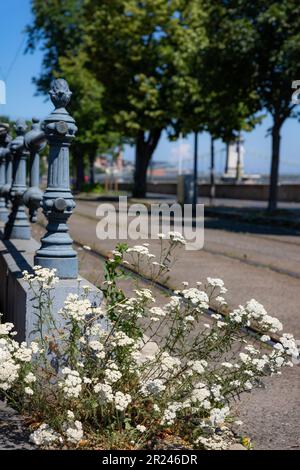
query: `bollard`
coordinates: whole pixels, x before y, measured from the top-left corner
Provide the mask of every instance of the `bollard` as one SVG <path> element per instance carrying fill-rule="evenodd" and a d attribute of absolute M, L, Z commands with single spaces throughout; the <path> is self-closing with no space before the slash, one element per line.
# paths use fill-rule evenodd
<path fill-rule="evenodd" d="M 0 221 L 7 222 L 9 212 L 7 208 L 7 203 L 5 195 L 6 185 L 7 182 L 6 177 L 6 168 L 7 162 L 10 157 L 10 152 L 8 148 L 8 145 L 11 139 L 8 133 L 9 129 L 9 125 L 6 123 L 0 123 Z"/>
<path fill-rule="evenodd" d="M 26 122 L 22 119 L 17 119 L 15 126 L 17 137 L 8 145 L 13 158 L 12 173 L 12 183 L 10 191 L 10 199 L 12 203 L 12 209 L 4 230 L 4 239 L 30 239 L 30 226 L 25 211 L 23 199 L 23 195 L 26 190 L 26 162 L 29 156 L 29 152 L 24 145 L 24 135 L 27 129 Z"/>
<path fill-rule="evenodd" d="M 30 187 L 24 194 L 23 199 L 25 204 L 29 209 L 29 214 L 30 222 L 36 222 L 37 218 L 37 211 L 40 207 L 43 196 L 43 192 L 39 189 L 40 171 L 40 161 L 39 152 L 46 146 L 45 134 L 41 129 L 39 120 L 33 117 L 32 122 L 33 122 L 31 131 L 25 134 L 24 142 L 26 147 L 30 152 Z"/>
<path fill-rule="evenodd" d="M 50 268 L 55 268 L 59 277 L 63 279 L 73 279 L 78 277 L 78 266 L 77 253 L 72 247 L 73 242 L 69 234 L 68 229 L 67 222 L 73 211 L 75 204 L 70 188 L 69 167 L 69 147 L 75 136 L 77 129 L 74 119 L 68 113 L 65 108 L 69 102 L 72 94 L 66 81 L 62 79 L 57 79 L 52 82 L 51 88 L 49 93 L 51 100 L 55 107 L 54 111 L 44 120 L 41 126 L 46 136 L 49 146 L 48 177 L 47 187 L 43 197 L 42 206 L 44 214 L 48 220 L 47 231 L 46 235 L 41 239 L 41 248 L 36 252 L 34 263 L 43 267 Z"/>

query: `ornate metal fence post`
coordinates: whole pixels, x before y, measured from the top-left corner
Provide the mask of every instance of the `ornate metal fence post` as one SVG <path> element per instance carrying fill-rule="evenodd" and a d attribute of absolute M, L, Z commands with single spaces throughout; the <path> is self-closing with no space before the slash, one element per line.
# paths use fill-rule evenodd
<path fill-rule="evenodd" d="M 10 141 L 10 137 L 8 133 L 9 125 L 5 123 L 0 123 L 0 221 L 7 222 L 9 212 L 6 206 L 5 190 L 7 181 L 6 180 L 6 167 L 7 161 L 10 153 L 7 147 Z"/>
<path fill-rule="evenodd" d="M 27 129 L 27 125 L 23 119 L 18 119 L 15 126 L 17 137 L 10 143 L 9 148 L 13 157 L 13 169 L 12 184 L 10 192 L 10 196 L 12 203 L 12 210 L 5 226 L 4 235 L 5 239 L 30 239 L 30 225 L 24 208 L 23 195 L 26 190 L 26 162 L 29 156 L 29 152 L 24 145 L 24 135 Z"/>
<path fill-rule="evenodd" d="M 47 188 L 44 194 L 42 205 L 44 214 L 48 220 L 47 231 L 46 235 L 41 239 L 41 247 L 37 252 L 34 260 L 35 264 L 44 267 L 57 269 L 57 275 L 61 278 L 70 279 L 77 278 L 78 272 L 78 266 L 77 253 L 72 247 L 72 240 L 68 232 L 67 222 L 73 211 L 75 204 L 70 188 L 69 171 L 69 147 L 75 135 L 77 128 L 74 120 L 65 109 L 71 97 L 71 92 L 66 81 L 62 79 L 57 79 L 53 81 L 49 95 L 56 109 L 42 122 L 42 128 L 45 133 L 50 148 L 49 152 L 48 181 Z"/>
<path fill-rule="evenodd" d="M 29 209 L 30 222 L 36 222 L 37 218 L 37 210 L 41 205 L 43 194 L 39 188 L 40 176 L 40 159 L 39 152 L 46 146 L 45 135 L 41 129 L 39 120 L 33 117 L 32 122 L 33 124 L 31 130 L 25 136 L 25 146 L 30 152 L 30 187 L 24 194 L 23 200 L 25 204 Z"/>
<path fill-rule="evenodd" d="M 6 162 L 5 175 L 6 183 L 3 189 L 3 193 L 6 201 L 6 208 L 9 209 L 11 208 L 10 193 L 12 182 L 12 157 L 11 152 L 8 147 L 7 151 Z"/>

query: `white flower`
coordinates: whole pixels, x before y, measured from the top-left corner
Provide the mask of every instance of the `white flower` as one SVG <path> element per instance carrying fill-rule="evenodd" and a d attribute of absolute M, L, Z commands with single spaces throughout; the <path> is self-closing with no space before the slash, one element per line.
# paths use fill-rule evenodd
<path fill-rule="evenodd" d="M 52 429 L 50 428 L 48 424 L 42 424 L 39 428 L 30 435 L 30 441 L 34 443 L 35 445 L 40 446 L 47 446 L 55 442 L 60 441 L 61 441 L 61 436 Z"/>
<path fill-rule="evenodd" d="M 10 334 L 11 330 L 14 328 L 14 324 L 12 323 L 2 323 L 4 324 L 0 324 L 0 335 L 6 335 Z"/>
<path fill-rule="evenodd" d="M 23 279 L 31 285 L 31 283 L 38 283 L 43 290 L 51 289 L 59 282 L 59 278 L 55 275 L 56 273 L 56 269 L 53 269 L 43 268 L 40 266 L 34 266 L 33 268 L 34 274 L 28 274 L 28 272 L 27 271 L 23 271 Z"/>
<path fill-rule="evenodd" d="M 168 238 L 170 238 L 172 242 L 177 244 L 177 243 L 182 245 L 186 245 L 186 241 L 180 232 L 175 232 L 172 231 L 168 232 Z"/>
<path fill-rule="evenodd" d="M 187 362 L 187 366 L 191 368 L 192 371 L 197 373 L 200 374 L 204 373 L 205 369 L 207 366 L 208 365 L 206 361 L 204 360 L 196 360 L 192 361 Z"/>
<path fill-rule="evenodd" d="M 99 399 L 101 403 L 111 403 L 113 400 L 114 396 L 112 391 L 112 387 L 108 384 L 105 384 L 99 383 L 95 385 L 94 388 L 95 393 L 99 394 Z"/>
<path fill-rule="evenodd" d="M 137 289 L 133 291 L 137 294 L 138 298 L 139 296 L 142 300 L 146 300 L 150 301 L 155 302 L 155 298 L 154 298 L 152 293 L 150 289 L 143 288 L 145 289 Z"/>
<path fill-rule="evenodd" d="M 152 307 L 149 311 L 150 313 L 156 317 L 165 317 L 166 315 L 165 311 L 162 308 L 158 307 Z"/>
<path fill-rule="evenodd" d="M 273 333 L 275 333 L 282 330 L 283 327 L 281 322 L 277 318 L 269 316 L 263 306 L 258 302 L 254 299 L 252 299 L 246 303 L 245 309 L 248 314 L 250 319 L 254 319 L 262 327 Z"/>
<path fill-rule="evenodd" d="M 160 357 L 161 365 L 162 369 L 165 371 L 170 370 L 177 369 L 180 367 L 181 363 L 180 359 L 170 356 L 168 352 L 163 352 Z"/>
<path fill-rule="evenodd" d="M 97 351 L 102 351 L 104 348 L 103 344 L 96 340 L 93 340 L 89 342 L 89 346 L 92 350 Z"/>
<path fill-rule="evenodd" d="M 182 295 L 183 295 L 185 299 L 189 300 L 192 304 L 200 308 L 206 309 L 209 305 L 209 299 L 207 294 L 203 291 L 201 291 L 196 288 L 188 288 L 190 289 L 185 289 L 182 291 Z"/>
<path fill-rule="evenodd" d="M 92 306 L 90 300 L 86 299 L 82 299 L 76 294 L 69 294 L 66 299 L 63 308 L 58 312 L 62 317 L 68 319 L 70 318 L 79 322 L 86 320 L 86 316 L 92 313 Z"/>
<path fill-rule="evenodd" d="M 197 402 L 201 403 L 202 402 L 209 397 L 211 393 L 210 392 L 206 386 L 206 385 L 200 382 L 196 384 L 194 389 L 192 392 L 191 397 L 191 401 L 195 403 Z"/>
<path fill-rule="evenodd" d="M 143 433 L 145 432 L 147 428 L 143 425 L 137 425 L 136 428 L 139 432 Z"/>
<path fill-rule="evenodd" d="M 280 341 L 283 346 L 286 353 L 287 354 L 292 356 L 296 358 L 298 358 L 299 354 L 298 346 L 297 345 L 293 335 L 289 334 L 284 334 L 280 337 Z"/>
<path fill-rule="evenodd" d="M 271 337 L 270 339 L 270 336 L 266 335 L 262 335 L 260 339 L 262 342 L 266 342 L 270 341 Z"/>
<path fill-rule="evenodd" d="M 30 343 L 30 347 L 31 349 L 33 354 L 34 354 L 38 353 L 40 349 L 39 350 L 39 346 L 38 343 L 34 342 L 32 342 Z"/>
<path fill-rule="evenodd" d="M 246 390 L 251 390 L 253 387 L 252 383 L 250 381 L 246 381 L 244 385 L 244 386 Z"/>
<path fill-rule="evenodd" d="M 239 356 L 242 362 L 245 363 L 251 361 L 251 359 L 249 355 L 244 353 L 240 353 Z"/>
<path fill-rule="evenodd" d="M 118 391 L 115 393 L 114 400 L 116 409 L 120 411 L 124 411 L 132 400 L 131 396 L 129 394 L 125 394 L 120 391 Z"/>
<path fill-rule="evenodd" d="M 154 379 L 146 382 L 141 388 L 141 393 L 146 396 L 151 395 L 157 396 L 158 395 L 166 389 L 166 387 L 161 379 Z"/>
<path fill-rule="evenodd" d="M 27 387 L 26 388 L 25 386 L 24 391 L 27 395 L 33 395 L 34 393 L 32 389 L 33 388 Z"/>
<path fill-rule="evenodd" d="M 63 390 L 65 393 L 67 398 L 78 398 L 80 393 L 82 389 L 82 380 L 79 375 L 79 374 L 76 370 L 72 370 L 68 368 L 64 368 L 63 370 L 62 368 L 62 374 L 66 376 L 64 380 L 65 381 L 60 382 L 59 385 Z"/>
<path fill-rule="evenodd" d="M 67 410 L 67 416 L 69 420 L 73 421 L 75 419 L 75 415 L 74 414 L 71 410 Z"/>
<path fill-rule="evenodd" d="M 228 406 L 224 406 L 223 408 L 219 409 L 220 408 L 215 408 L 211 410 L 210 415 L 210 420 L 213 426 L 218 426 L 224 423 L 225 418 L 227 417 L 230 411 Z"/>
<path fill-rule="evenodd" d="M 243 424 L 244 423 L 240 420 L 236 420 L 235 422 L 234 420 L 234 424 L 238 426 L 242 426 Z"/>
<path fill-rule="evenodd" d="M 79 442 L 82 439 L 83 435 L 82 423 L 80 421 L 76 420 L 77 421 L 74 421 L 73 425 L 68 427 L 65 432 L 68 442 L 74 443 L 75 444 Z"/>
<path fill-rule="evenodd" d="M 165 410 L 161 421 L 161 425 L 172 425 L 174 422 L 176 418 L 177 412 L 178 411 L 182 409 L 182 404 L 178 402 L 173 402 L 172 404 L 171 402 Z"/>
<path fill-rule="evenodd" d="M 31 372 L 30 372 L 25 376 L 24 381 L 25 383 L 30 384 L 36 382 L 36 376 Z"/>
<path fill-rule="evenodd" d="M 223 362 L 221 365 L 226 368 L 231 369 L 229 368 L 233 368 L 233 364 L 232 364 L 228 362 Z"/>
<path fill-rule="evenodd" d="M 111 362 L 110 362 L 106 365 L 108 366 L 106 370 L 105 368 L 104 374 L 105 372 L 105 382 L 109 384 L 112 384 L 118 381 L 122 376 L 121 372 L 119 371 L 117 366 L 115 363 Z"/>
<path fill-rule="evenodd" d="M 220 288 L 224 287 L 224 281 L 222 279 L 216 278 L 207 277 L 207 282 L 210 286 L 214 287 L 218 287 Z"/>
<path fill-rule="evenodd" d="M 124 332 L 120 331 L 119 331 L 117 332 L 116 332 L 112 339 L 111 343 L 114 347 L 118 346 L 121 347 L 132 346 L 135 342 L 135 340 L 127 336 Z"/>
<path fill-rule="evenodd" d="M 189 315 L 185 317 L 185 321 L 190 322 L 194 322 L 195 320 L 195 318 L 191 315 Z"/>

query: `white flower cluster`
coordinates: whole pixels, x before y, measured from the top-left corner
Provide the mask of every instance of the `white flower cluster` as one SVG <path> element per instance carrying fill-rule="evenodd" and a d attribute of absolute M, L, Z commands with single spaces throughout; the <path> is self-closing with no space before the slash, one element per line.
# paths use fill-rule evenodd
<path fill-rule="evenodd" d="M 80 322 L 85 320 L 87 315 L 91 314 L 93 310 L 92 311 L 92 306 L 90 300 L 81 298 L 76 294 L 69 294 L 66 299 L 63 308 L 58 312 L 63 318 L 76 320 L 76 321 Z"/>
<path fill-rule="evenodd" d="M 127 393 L 124 393 L 120 391 L 118 391 L 115 393 L 114 400 L 115 406 L 117 410 L 122 411 L 126 410 L 126 409 L 131 401 L 132 401 L 131 395 Z"/>
<path fill-rule="evenodd" d="M 30 435 L 30 441 L 36 445 L 39 446 L 49 446 L 49 445 L 59 441 L 61 443 L 62 439 L 60 435 L 52 429 L 50 428 L 48 424 L 42 424 L 39 428 Z"/>
<path fill-rule="evenodd" d="M 139 256 L 143 256 L 149 259 L 155 258 L 155 255 L 149 252 L 149 250 L 147 246 L 146 245 L 148 244 L 143 244 L 145 245 L 136 245 L 132 247 L 127 249 L 127 253 L 137 254 Z"/>
<path fill-rule="evenodd" d="M 139 432 L 143 433 L 147 430 L 146 426 L 142 425 L 137 425 L 136 428 Z"/>
<path fill-rule="evenodd" d="M 283 329 L 282 323 L 276 318 L 268 315 L 264 307 L 258 302 L 254 299 L 252 299 L 246 303 L 245 309 L 249 316 L 249 319 L 257 321 L 261 327 L 273 333 L 277 333 Z"/>
<path fill-rule="evenodd" d="M 68 442 L 75 444 L 76 444 L 82 440 L 83 436 L 83 432 L 82 423 L 78 420 L 76 420 L 72 422 L 72 423 L 65 426 L 66 427 L 65 434 Z"/>
<path fill-rule="evenodd" d="M 258 302 L 254 299 L 252 299 L 246 303 L 245 307 L 241 306 L 229 314 L 231 320 L 236 323 L 244 324 L 248 326 L 250 325 L 252 321 L 255 321 L 262 330 L 268 331 L 272 333 L 276 333 L 282 330 L 283 327 L 281 322 L 276 318 L 268 315 L 264 307 Z M 268 337 L 267 335 L 266 338 L 262 338 L 266 341 Z"/>
<path fill-rule="evenodd" d="M 134 290 L 134 291 L 137 295 L 142 301 L 146 301 L 155 302 L 155 298 L 154 298 L 152 293 L 150 289 L 149 289 L 143 288 L 145 289 Z"/>
<path fill-rule="evenodd" d="M 116 382 L 121 379 L 122 375 L 122 374 L 119 370 L 117 364 L 112 361 L 109 361 L 107 365 L 107 367 L 104 372 L 105 376 L 105 382 L 109 384 L 112 384 Z"/>
<path fill-rule="evenodd" d="M 159 307 L 152 307 L 149 311 L 151 315 L 153 315 L 154 318 L 158 317 L 165 317 L 166 315 L 166 313 L 163 308 Z"/>
<path fill-rule="evenodd" d="M 23 271 L 23 279 L 31 285 L 33 281 L 34 282 L 38 283 L 42 289 L 47 290 L 47 289 L 51 289 L 59 282 L 59 278 L 56 275 L 56 269 L 41 268 L 43 267 L 37 265 L 33 267 L 33 270 L 34 274 L 29 274 L 27 270 Z"/>
<path fill-rule="evenodd" d="M 5 391 L 9 390 L 17 379 L 19 373 L 20 365 L 15 362 L 13 355 L 14 349 L 11 348 L 9 343 L 2 338 L 0 340 L 0 389 L 5 390 Z"/>
<path fill-rule="evenodd" d="M 162 371 L 176 371 L 181 366 L 181 362 L 180 359 L 170 356 L 168 352 L 164 352 L 160 355 L 159 360 Z"/>
<path fill-rule="evenodd" d="M 130 395 L 117 390 L 114 394 L 112 387 L 107 383 L 99 383 L 94 386 L 94 392 L 98 395 L 99 401 L 102 405 L 109 403 L 114 403 L 116 409 L 120 411 L 125 411 L 132 399 Z"/>
<path fill-rule="evenodd" d="M 202 405 L 203 403 L 208 401 L 207 399 L 210 397 L 211 393 L 206 384 L 201 382 L 197 382 L 199 383 L 196 383 L 193 390 L 191 394 L 191 400 L 193 403 L 197 403 Z M 204 408 L 206 408 L 206 409 L 210 407 L 210 403 L 204 403 Z"/>
<path fill-rule="evenodd" d="M 215 427 L 219 426 L 224 423 L 225 420 L 228 415 L 229 415 L 230 411 L 229 407 L 227 405 L 222 408 L 215 408 L 210 411 L 210 418 L 211 424 Z"/>
<path fill-rule="evenodd" d="M 195 360 L 191 361 L 188 361 L 187 366 L 191 368 L 188 371 L 188 375 L 192 375 L 194 372 L 198 374 L 203 374 L 205 371 L 205 369 L 208 365 L 207 361 L 203 360 Z"/>
<path fill-rule="evenodd" d="M 111 344 L 114 347 L 129 347 L 134 345 L 135 344 L 135 340 L 131 338 L 123 332 L 121 331 L 119 331 L 115 333 L 112 339 Z"/>
<path fill-rule="evenodd" d="M 202 444 L 205 449 L 210 450 L 227 450 L 230 444 L 227 439 L 225 439 L 221 436 L 217 434 L 213 434 L 215 435 L 209 437 L 201 436 L 196 439 L 195 444 Z"/>
<path fill-rule="evenodd" d="M 161 379 L 152 379 L 154 380 L 149 380 L 144 383 L 141 388 L 141 393 L 146 396 L 148 396 L 152 395 L 157 396 L 166 389 L 166 387 Z"/>
<path fill-rule="evenodd" d="M 0 389 L 7 391 L 12 387 L 18 378 L 22 366 L 30 362 L 34 353 L 37 349 L 36 343 L 32 343 L 32 346 L 28 346 L 24 341 L 20 344 L 10 337 L 13 324 L 5 324 L 5 323 L 1 325 L 2 327 L 2 333 L 0 337 Z M 30 384 L 29 379 L 33 377 L 29 374 L 25 378 L 25 384 Z M 28 395 L 33 393 L 29 386 L 25 391 Z"/>
<path fill-rule="evenodd" d="M 180 232 L 177 232 L 171 231 L 169 232 L 168 233 L 168 238 L 170 238 L 173 243 L 177 244 L 186 245 L 186 241 L 185 239 Z"/>
<path fill-rule="evenodd" d="M 285 353 L 295 358 L 298 358 L 300 354 L 298 349 L 297 344 L 293 335 L 285 333 L 280 338 L 280 342 L 282 345 L 284 349 Z"/>
<path fill-rule="evenodd" d="M 105 357 L 105 353 L 104 346 L 100 341 L 96 340 L 92 340 L 88 343 L 90 348 L 94 351 L 97 358 L 100 359 L 104 359 Z"/>
<path fill-rule="evenodd" d="M 14 326 L 14 324 L 12 323 L 6 322 L 8 323 L 0 324 L 0 336 L 5 335 L 13 334 L 10 332 L 13 330 Z"/>
<path fill-rule="evenodd" d="M 61 370 L 62 374 L 66 376 L 64 380 L 63 381 L 59 383 L 59 385 L 63 390 L 66 395 L 67 398 L 78 398 L 80 393 L 82 389 L 82 380 L 78 372 L 67 367 L 66 367 Z"/>
<path fill-rule="evenodd" d="M 186 408 L 190 407 L 190 403 L 189 401 L 185 401 L 183 402 L 173 402 L 169 403 L 164 412 L 161 421 L 161 425 L 165 426 L 166 425 L 170 426 L 170 425 L 174 424 L 178 412 L 185 409 Z"/>
<path fill-rule="evenodd" d="M 182 290 L 182 294 L 184 298 L 188 300 L 195 306 L 202 309 L 207 309 L 209 306 L 209 300 L 208 296 L 205 292 L 200 290 L 196 288 L 188 288 L 190 289 L 186 289 Z"/>
<path fill-rule="evenodd" d="M 95 393 L 99 396 L 99 400 L 101 404 L 104 404 L 113 402 L 114 396 L 112 389 L 112 388 L 109 384 L 103 383 L 99 383 L 95 385 L 94 388 Z"/>
<path fill-rule="evenodd" d="M 227 292 L 227 290 L 224 285 L 224 281 L 223 280 L 219 278 L 215 278 L 207 277 L 207 282 L 210 287 L 215 288 L 219 288 L 221 293 L 223 294 Z"/>

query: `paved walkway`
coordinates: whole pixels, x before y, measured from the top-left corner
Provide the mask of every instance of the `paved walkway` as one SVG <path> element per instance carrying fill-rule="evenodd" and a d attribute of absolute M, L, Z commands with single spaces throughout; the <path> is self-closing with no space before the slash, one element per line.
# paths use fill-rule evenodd
<path fill-rule="evenodd" d="M 36 447 L 29 443 L 29 433 L 28 429 L 24 426 L 23 421 L 19 414 L 14 410 L 6 405 L 4 402 L 0 401 L 0 450 L 32 450 Z"/>

